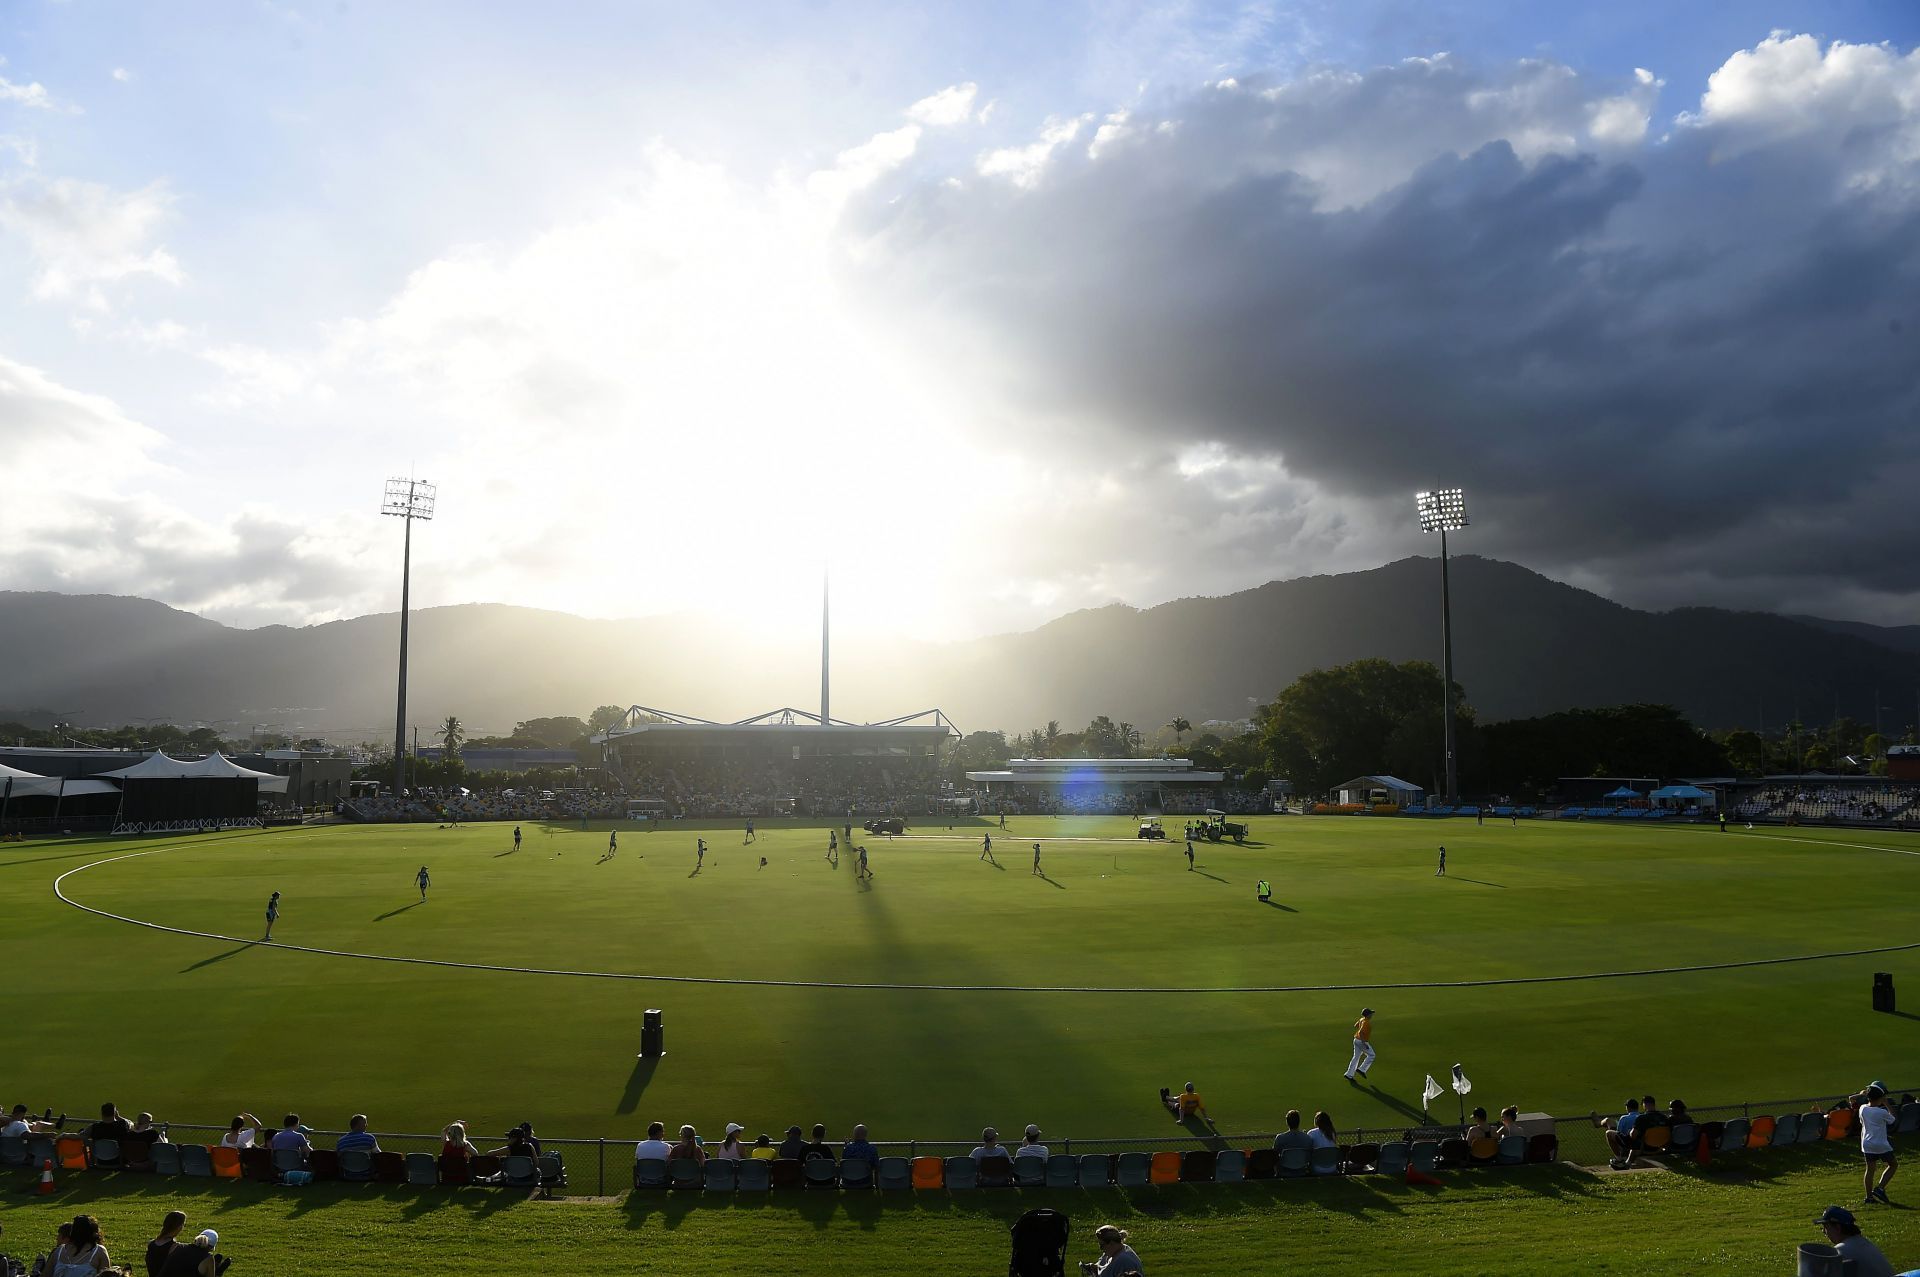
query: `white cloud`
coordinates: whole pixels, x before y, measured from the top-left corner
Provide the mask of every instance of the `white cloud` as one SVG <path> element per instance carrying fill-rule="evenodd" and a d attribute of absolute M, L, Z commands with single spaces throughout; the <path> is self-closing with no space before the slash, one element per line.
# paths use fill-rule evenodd
<path fill-rule="evenodd" d="M 0 76 L 0 102 L 9 102 L 36 109 L 53 110 L 56 105 L 44 86 L 37 82 L 17 83 Z"/>
<path fill-rule="evenodd" d="M 165 184 L 157 182 L 133 191 L 118 191 L 102 184 L 72 179 L 20 178 L 0 187 L 0 232 L 19 243 L 36 269 L 33 291 L 38 299 L 96 298 L 98 287 L 143 276 L 178 285 L 185 276 L 172 252 L 153 242 L 174 201 Z"/>
<path fill-rule="evenodd" d="M 910 120 L 933 127 L 946 127 L 965 123 L 971 113 L 978 91 L 977 83 L 967 82 L 945 88 L 912 104 L 907 111 Z"/>
<path fill-rule="evenodd" d="M 998 149 L 981 155 L 976 162 L 976 170 L 982 176 L 1008 178 L 1016 187 L 1029 188 L 1038 183 L 1056 151 L 1074 140 L 1092 116 L 1082 116 L 1074 118 L 1048 121 L 1035 141 L 1023 146 Z"/>
<path fill-rule="evenodd" d="M 134 73 L 126 68 L 122 67 L 114 67 L 111 72 L 111 78 L 118 82 L 127 83 L 135 79 Z"/>

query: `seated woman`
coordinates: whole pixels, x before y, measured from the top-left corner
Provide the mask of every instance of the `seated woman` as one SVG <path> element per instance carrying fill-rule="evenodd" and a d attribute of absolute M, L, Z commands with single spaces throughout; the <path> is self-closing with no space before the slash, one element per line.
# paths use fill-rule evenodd
<path fill-rule="evenodd" d="M 443 1134 L 444 1142 L 440 1157 L 462 1160 L 471 1160 L 479 1155 L 478 1150 L 468 1140 L 465 1122 L 455 1121 L 444 1128 Z"/>
<path fill-rule="evenodd" d="M 695 1128 L 690 1125 L 682 1125 L 678 1142 L 670 1149 L 667 1160 L 691 1160 L 703 1166 L 707 1155 L 699 1143 Z"/>
<path fill-rule="evenodd" d="M 217 1277 L 229 1267 L 227 1257 L 217 1255 L 218 1235 L 213 1229 L 206 1229 L 189 1241 L 178 1243 L 169 1254 L 156 1277 Z"/>
<path fill-rule="evenodd" d="M 185 1213 L 173 1209 L 165 1215 L 158 1235 L 147 1244 L 145 1264 L 149 1277 L 158 1277 L 170 1253 L 178 1244 L 178 1237 L 186 1221 Z"/>
<path fill-rule="evenodd" d="M 1484 1107 L 1476 1107 L 1471 1112 L 1472 1121 L 1463 1128 L 1463 1138 L 1470 1143 L 1482 1139 L 1495 1137 L 1497 1133 L 1494 1127 L 1489 1124 L 1487 1112 Z"/>
<path fill-rule="evenodd" d="M 1308 1137 L 1314 1151 L 1325 1148 L 1338 1149 L 1337 1133 L 1331 1118 L 1325 1111 L 1318 1111 L 1315 1116 L 1313 1129 L 1308 1132 Z M 1315 1166 L 1315 1174 L 1333 1174 L 1338 1168 L 1334 1168 Z"/>
<path fill-rule="evenodd" d="M 47 1271 L 57 1277 L 89 1273 L 100 1273 L 107 1269 L 110 1261 L 97 1217 L 80 1213 L 70 1224 L 62 1226 L 65 1237 L 49 1256 Z"/>

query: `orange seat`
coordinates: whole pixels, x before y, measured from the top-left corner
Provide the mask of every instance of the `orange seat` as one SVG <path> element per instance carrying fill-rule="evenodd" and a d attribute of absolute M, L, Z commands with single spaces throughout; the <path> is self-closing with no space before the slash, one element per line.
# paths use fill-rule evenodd
<path fill-rule="evenodd" d="M 1671 1131 L 1665 1124 L 1649 1125 L 1645 1133 L 1639 1135 L 1640 1147 L 1649 1150 L 1658 1150 L 1666 1148 L 1670 1141 Z"/>
<path fill-rule="evenodd" d="M 1852 1108 L 1836 1108 L 1828 1117 L 1825 1139 L 1832 1141 L 1845 1141 L 1849 1136 L 1856 1116 Z"/>
<path fill-rule="evenodd" d="M 1498 1155 L 1499 1141 L 1491 1136 L 1484 1136 L 1470 1141 L 1470 1155 L 1474 1161 L 1484 1163 L 1494 1161 Z"/>
<path fill-rule="evenodd" d="M 1773 1116 L 1762 1116 L 1751 1119 L 1746 1147 L 1750 1149 L 1767 1147 L 1771 1143 L 1776 1124 Z"/>
<path fill-rule="evenodd" d="M 912 1159 L 911 1168 L 911 1182 L 914 1189 L 938 1189 L 944 1187 L 944 1160 L 936 1156 L 920 1156 Z"/>
<path fill-rule="evenodd" d="M 213 1172 L 216 1177 L 231 1178 L 241 1178 L 241 1165 L 240 1150 L 224 1146 L 211 1146 L 209 1152 Z"/>
<path fill-rule="evenodd" d="M 65 1170 L 84 1170 L 88 1168 L 87 1143 L 81 1136 L 61 1136 L 56 1141 L 56 1157 L 61 1168 Z"/>
<path fill-rule="evenodd" d="M 1152 1154 L 1149 1176 L 1150 1182 L 1154 1184 L 1171 1184 L 1180 1182 L 1182 1159 L 1179 1151 L 1160 1151 Z"/>

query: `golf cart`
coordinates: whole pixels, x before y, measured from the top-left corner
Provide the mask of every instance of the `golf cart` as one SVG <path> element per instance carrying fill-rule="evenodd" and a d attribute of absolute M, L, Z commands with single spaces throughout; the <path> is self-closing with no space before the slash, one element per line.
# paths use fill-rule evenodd
<path fill-rule="evenodd" d="M 1138 828 L 1137 838 L 1143 840 L 1165 840 L 1167 836 L 1158 819 L 1148 818 L 1140 821 Z"/>
<path fill-rule="evenodd" d="M 903 834 L 905 827 L 905 823 L 903 819 L 896 817 L 872 819 L 863 823 L 863 829 L 867 832 L 873 834 L 896 835 Z"/>
<path fill-rule="evenodd" d="M 1244 823 L 1226 821 L 1226 812 L 1216 809 L 1208 809 L 1205 813 L 1205 835 L 1210 841 L 1219 842 L 1229 837 L 1237 844 L 1243 843 L 1248 832 L 1248 826 Z"/>

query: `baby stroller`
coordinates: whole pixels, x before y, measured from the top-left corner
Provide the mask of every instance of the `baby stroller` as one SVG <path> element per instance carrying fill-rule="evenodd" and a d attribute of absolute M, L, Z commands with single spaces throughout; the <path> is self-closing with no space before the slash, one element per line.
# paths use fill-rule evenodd
<path fill-rule="evenodd" d="M 1037 1208 L 1024 1213 L 1011 1227 L 1012 1252 L 1008 1277 L 1057 1277 L 1065 1271 L 1070 1222 L 1068 1216 L 1048 1208 Z"/>

